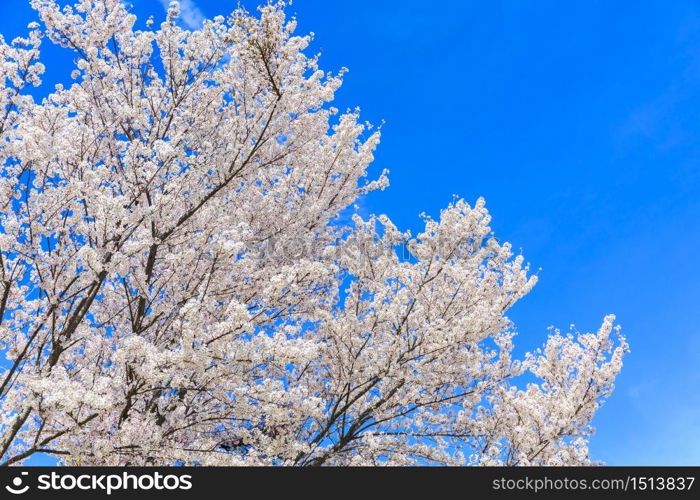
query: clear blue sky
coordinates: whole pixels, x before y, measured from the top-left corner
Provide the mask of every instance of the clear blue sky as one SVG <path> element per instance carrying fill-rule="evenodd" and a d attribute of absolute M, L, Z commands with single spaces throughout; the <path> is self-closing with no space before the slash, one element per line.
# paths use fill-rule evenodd
<path fill-rule="evenodd" d="M 485 196 L 497 236 L 520 248 L 534 268 L 542 267 L 539 284 L 511 313 L 519 328 L 518 347 L 531 349 L 543 342 L 548 325 L 595 330 L 606 313 L 615 312 L 632 347 L 612 398 L 595 419 L 598 432 L 591 444 L 593 457 L 611 464 L 700 464 L 700 266 L 700 3 L 691 0 L 567 1 L 443 1 L 438 5 L 420 1 L 297 0 L 289 10 L 298 15 L 300 32 L 316 32 L 315 49 L 322 49 L 323 69 L 351 68 L 336 102 L 339 108 L 361 106 L 364 118 L 376 123 L 387 121 L 373 169 L 390 168 L 392 187 L 365 199 L 363 211 L 387 213 L 401 228 L 418 229 L 420 211 L 436 215 L 456 194 L 470 201 Z M 33 16 L 23 0 L 1 0 L 0 33 L 18 35 Z M 236 1 L 193 0 L 190 20 L 231 11 Z M 51 48 L 47 82 L 54 83 L 67 77 L 70 58 Z M 163 17 L 161 0 L 132 0 L 137 15 Z"/>

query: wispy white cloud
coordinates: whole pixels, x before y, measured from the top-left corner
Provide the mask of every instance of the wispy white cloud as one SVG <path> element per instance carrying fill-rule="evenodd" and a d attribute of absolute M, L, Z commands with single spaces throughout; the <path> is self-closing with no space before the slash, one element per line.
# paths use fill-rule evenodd
<path fill-rule="evenodd" d="M 201 27 L 204 20 L 205 16 L 193 0 L 179 0 L 180 10 L 180 20 L 184 26 L 190 29 L 197 29 Z M 172 0 L 159 0 L 163 7 L 167 10 Z"/>

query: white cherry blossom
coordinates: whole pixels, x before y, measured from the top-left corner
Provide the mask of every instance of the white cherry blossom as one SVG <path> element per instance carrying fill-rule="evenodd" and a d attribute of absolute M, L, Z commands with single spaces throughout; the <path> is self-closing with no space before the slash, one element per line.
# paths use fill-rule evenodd
<path fill-rule="evenodd" d="M 627 346 L 608 315 L 597 334 L 552 332 L 543 349 L 520 360 L 512 358 L 514 328 L 505 313 L 536 284 L 522 257 L 492 236 L 484 201 L 454 201 L 434 220 L 425 216 L 423 232 L 414 236 L 395 227 L 386 216 L 343 218 L 362 194 L 388 186 L 386 171 L 377 178 L 366 177 L 381 135 L 352 111 L 341 113 L 331 105 L 343 75 L 324 72 L 307 49 L 312 37 L 295 34 L 295 21 L 286 18 L 283 3 L 268 5 L 251 14 L 242 9 L 206 21 L 194 32 L 179 26 L 175 1 L 162 25 L 135 29 L 136 18 L 120 0 L 82 0 L 64 8 L 52 0 L 31 0 L 41 22 L 30 25 L 26 38 L 0 42 L 0 201 L 0 341 L 6 359 L 0 369 L 0 455 L 2 464 L 19 464 L 36 453 L 49 453 L 70 465 L 224 465 L 587 464 L 591 417 L 611 390 Z M 72 83 L 59 86 L 37 103 L 28 89 L 41 83 L 40 43 L 54 43 L 74 52 Z"/>

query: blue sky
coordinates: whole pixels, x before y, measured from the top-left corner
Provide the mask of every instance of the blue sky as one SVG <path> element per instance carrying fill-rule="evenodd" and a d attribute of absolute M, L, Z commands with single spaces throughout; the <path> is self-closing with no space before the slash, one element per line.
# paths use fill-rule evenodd
<path fill-rule="evenodd" d="M 700 464 L 700 268 L 697 263 L 700 246 L 700 2 L 688 0 L 604 1 L 443 1 L 439 5 L 411 0 L 296 0 L 289 11 L 298 15 L 300 32 L 315 31 L 314 50 L 322 50 L 323 69 L 351 68 L 335 104 L 340 108 L 360 106 L 365 120 L 386 122 L 373 170 L 391 169 L 391 188 L 363 200 L 363 211 L 386 213 L 402 228 L 418 229 L 420 211 L 436 215 L 456 194 L 472 202 L 479 196 L 486 197 L 496 235 L 521 249 L 533 268 L 542 268 L 538 285 L 509 314 L 519 327 L 518 348 L 532 349 L 543 342 L 549 324 L 565 329 L 574 322 L 580 330 L 596 329 L 605 314 L 615 312 L 632 347 L 612 398 L 594 420 L 598 431 L 591 444 L 592 456 L 611 465 L 661 464 Z M 1 0 L 0 31 L 8 38 L 20 34 L 34 15 L 22 0 Z M 236 1 L 188 0 L 184 22 L 194 24 L 235 7 Z M 65 80 L 69 72 L 70 55 L 48 48 L 48 83 Z M 132 0 L 137 15 L 163 18 L 162 0 Z"/>

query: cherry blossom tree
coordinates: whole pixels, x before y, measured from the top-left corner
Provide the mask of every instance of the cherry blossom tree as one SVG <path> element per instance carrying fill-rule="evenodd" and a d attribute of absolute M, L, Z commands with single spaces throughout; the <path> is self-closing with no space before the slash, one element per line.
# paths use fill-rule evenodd
<path fill-rule="evenodd" d="M 319 70 L 317 56 L 307 54 L 311 36 L 299 36 L 280 2 L 251 14 L 240 8 L 189 31 L 178 24 L 178 4 L 173 2 L 161 27 L 135 28 L 136 18 L 120 0 L 81 0 L 65 7 L 52 0 L 31 0 L 41 22 L 29 24 L 27 36 L 8 43 L 0 37 L 0 275 L 0 341 L 5 359 L 0 366 L 0 455 L 2 464 L 20 464 L 35 453 L 49 453 L 70 465 L 400 465 L 409 464 L 522 465 L 590 463 L 587 447 L 592 416 L 612 389 L 627 346 L 608 315 L 597 333 L 552 332 L 543 348 L 518 360 L 512 356 L 514 328 L 505 313 L 536 284 L 522 257 L 492 236 L 484 202 L 453 201 L 436 220 L 425 216 L 422 233 L 401 232 L 386 216 L 347 217 L 359 196 L 388 186 L 386 172 L 371 180 L 366 173 L 381 135 L 352 111 L 341 113 L 330 105 L 343 77 Z M 73 83 L 57 87 L 37 103 L 30 88 L 41 84 L 40 44 L 46 39 L 74 53 Z"/>

